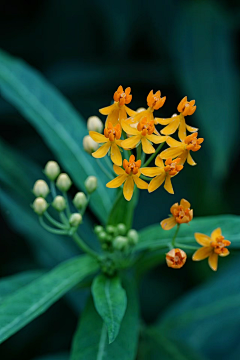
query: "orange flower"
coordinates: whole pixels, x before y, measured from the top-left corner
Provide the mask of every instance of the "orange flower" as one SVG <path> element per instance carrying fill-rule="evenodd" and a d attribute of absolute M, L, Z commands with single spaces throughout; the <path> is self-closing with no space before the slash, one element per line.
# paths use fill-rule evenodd
<path fill-rule="evenodd" d="M 148 183 L 139 178 L 141 174 L 141 160 L 135 161 L 135 156 L 131 155 L 128 162 L 125 158 L 123 164 L 123 170 L 121 167 L 114 165 L 113 168 L 115 172 L 118 176 L 114 179 L 106 184 L 107 187 L 111 188 L 115 188 L 120 187 L 124 182 L 123 193 L 123 194 L 126 200 L 130 201 L 132 197 L 134 189 L 134 182 L 138 188 L 143 189 L 147 189 L 148 187 Z"/>
<path fill-rule="evenodd" d="M 124 91 L 122 86 L 119 86 L 113 97 L 114 101 L 115 102 L 111 105 L 107 107 L 100 109 L 99 112 L 104 115 L 107 115 L 106 126 L 107 127 L 109 122 L 110 122 L 115 126 L 123 119 L 127 119 L 127 113 L 129 116 L 133 116 L 137 113 L 136 112 L 127 107 L 126 104 L 128 104 L 132 101 L 131 88 L 129 87 L 124 90 L 126 91 Z"/>
<path fill-rule="evenodd" d="M 191 166 L 196 165 L 195 161 L 191 158 L 190 151 L 194 151 L 194 152 L 198 151 L 201 147 L 200 144 L 205 140 L 202 138 L 197 139 L 198 133 L 196 132 L 188 136 L 182 141 L 180 142 L 170 137 L 167 137 L 166 142 L 171 147 L 163 151 L 160 155 L 162 159 L 166 159 L 170 157 L 174 158 L 176 157 L 180 157 L 181 159 L 181 164 L 184 164 L 187 159 L 188 164 L 193 165 Z"/>
<path fill-rule="evenodd" d="M 190 115 L 191 115 L 195 112 L 196 108 L 195 104 L 195 100 L 193 100 L 189 102 L 187 101 L 187 97 L 184 97 L 179 104 L 177 108 L 180 113 L 179 115 L 175 115 L 172 117 L 167 119 L 155 118 L 156 123 L 158 123 L 162 125 L 167 125 L 166 127 L 161 130 L 161 133 L 165 135 L 170 135 L 174 133 L 178 129 L 179 129 L 178 134 L 180 140 L 183 141 L 186 137 L 186 129 L 190 132 L 194 132 L 198 130 L 197 128 L 191 127 L 185 123 L 185 116 Z"/>
<path fill-rule="evenodd" d="M 178 224 L 187 223 L 189 223 L 193 218 L 193 210 L 189 208 L 191 206 L 189 202 L 187 200 L 183 199 L 182 199 L 179 206 L 178 202 L 174 204 L 170 209 L 172 216 L 162 221 L 160 224 L 164 230 L 169 230 L 171 229 Z"/>
<path fill-rule="evenodd" d="M 155 151 L 154 147 L 151 144 L 151 142 L 158 144 L 165 142 L 167 137 L 158 135 L 154 135 L 153 133 L 155 130 L 154 121 L 152 120 L 148 121 L 146 116 L 138 123 L 137 128 L 132 127 L 124 121 L 122 121 L 122 127 L 125 132 L 129 135 L 134 135 L 129 138 L 125 140 L 123 140 L 121 146 L 125 149 L 132 149 L 136 147 L 141 141 L 143 151 L 148 154 L 154 153 Z"/>
<path fill-rule="evenodd" d="M 104 143 L 98 150 L 92 153 L 92 156 L 96 158 L 100 158 L 105 157 L 108 152 L 110 148 L 111 150 L 111 158 L 114 164 L 121 166 L 122 164 L 122 156 L 118 146 L 121 146 L 121 128 L 120 124 L 118 124 L 114 127 L 110 121 L 108 125 L 104 130 L 104 135 L 94 131 L 90 131 L 89 134 L 94 141 L 98 143 Z"/>
<path fill-rule="evenodd" d="M 182 250 L 177 248 L 169 251 L 166 255 L 166 262 L 169 268 L 170 267 L 176 269 L 182 268 L 185 263 L 187 258 L 187 257 L 186 253 Z"/>
<path fill-rule="evenodd" d="M 204 260 L 202 259 L 208 258 L 208 263 L 212 270 L 216 271 L 218 266 L 218 256 L 224 257 L 228 255 L 229 255 L 229 250 L 225 247 L 230 245 L 231 243 L 230 241 L 226 240 L 225 239 L 222 235 L 221 228 L 218 228 L 212 232 L 211 237 L 208 236 L 204 234 L 199 233 L 195 233 L 195 237 L 196 241 L 203 246 L 197 250 L 193 255 L 192 259 L 195 261 Z"/>
<path fill-rule="evenodd" d="M 179 165 L 180 159 L 175 159 L 174 161 L 170 158 L 168 158 L 165 162 L 165 167 L 160 155 L 158 155 L 155 160 L 155 165 L 158 167 L 150 167 L 142 168 L 141 170 L 142 174 L 150 177 L 154 177 L 149 184 L 148 191 L 151 192 L 155 191 L 156 189 L 162 185 L 165 180 L 164 189 L 173 195 L 174 192 L 172 187 L 171 178 L 172 177 L 176 175 L 183 169 L 183 165 Z"/>

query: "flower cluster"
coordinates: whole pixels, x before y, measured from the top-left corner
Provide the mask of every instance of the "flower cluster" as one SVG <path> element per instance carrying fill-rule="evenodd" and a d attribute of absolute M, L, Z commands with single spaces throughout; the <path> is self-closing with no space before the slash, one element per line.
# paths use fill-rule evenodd
<path fill-rule="evenodd" d="M 179 114 L 167 119 L 155 117 L 155 111 L 160 109 L 166 101 L 166 97 L 161 97 L 161 93 L 159 90 L 154 94 L 152 89 L 147 97 L 147 101 L 148 109 L 142 108 L 136 111 L 132 110 L 127 105 L 132 101 L 131 88 L 129 87 L 124 90 L 122 86 L 119 86 L 113 97 L 114 101 L 112 105 L 99 110 L 101 114 L 107 115 L 103 132 L 100 120 L 96 117 L 91 117 L 88 124 L 89 136 L 84 137 L 84 147 L 86 151 L 92 154 L 92 156 L 98 159 L 109 155 L 113 164 L 113 170 L 117 176 L 116 178 L 107 183 L 106 187 L 113 188 L 123 186 L 123 193 L 126 200 L 130 201 L 132 197 L 135 185 L 141 189 L 148 189 L 149 192 L 153 192 L 164 183 L 165 190 L 172 194 L 174 193 L 171 181 L 171 178 L 176 176 L 183 168 L 183 166 L 186 161 L 191 165 L 197 165 L 192 158 L 190 152 L 194 152 L 199 150 L 204 139 L 198 137 L 198 129 L 190 126 L 186 124 L 185 117 L 193 114 L 196 109 L 195 100 L 187 102 L 187 97 L 183 98 L 177 107 Z M 179 141 L 170 136 L 178 130 Z M 155 158 L 155 167 L 148 167 L 148 164 Z M 165 143 L 170 147 L 158 154 Z M 160 125 L 166 126 L 162 130 L 156 128 Z M 151 154 L 148 160 L 145 161 L 145 155 Z M 187 131 L 193 134 L 187 136 Z M 159 145 L 156 150 L 153 145 Z"/>

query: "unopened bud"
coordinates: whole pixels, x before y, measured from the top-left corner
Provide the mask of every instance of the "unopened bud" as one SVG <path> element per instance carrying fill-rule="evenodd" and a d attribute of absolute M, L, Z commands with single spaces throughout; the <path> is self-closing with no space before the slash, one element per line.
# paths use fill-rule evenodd
<path fill-rule="evenodd" d="M 119 236 L 117 236 L 113 241 L 113 247 L 117 250 L 122 250 L 126 249 L 128 245 L 128 241 L 127 237 Z"/>
<path fill-rule="evenodd" d="M 95 226 L 94 231 L 96 235 L 97 233 L 97 235 L 101 232 L 103 231 L 103 227 L 99 225 Z"/>
<path fill-rule="evenodd" d="M 64 210 L 65 210 L 66 206 L 66 201 L 64 197 L 62 196 L 56 196 L 53 201 L 52 205 L 56 210 L 60 212 Z"/>
<path fill-rule="evenodd" d="M 147 110 L 143 107 L 141 107 L 136 110 L 138 114 L 139 113 L 143 111 L 145 111 Z"/>
<path fill-rule="evenodd" d="M 136 230 L 132 229 L 128 231 L 127 235 L 130 245 L 135 245 L 137 244 L 139 239 L 138 232 Z"/>
<path fill-rule="evenodd" d="M 36 197 L 41 197 L 45 198 L 48 194 L 50 190 L 49 189 L 48 184 L 43 180 L 40 180 L 36 181 L 33 188 L 33 192 Z"/>
<path fill-rule="evenodd" d="M 69 221 L 70 225 L 73 227 L 78 227 L 82 222 L 82 217 L 79 213 L 75 213 L 71 215 Z"/>
<path fill-rule="evenodd" d="M 44 171 L 45 175 L 51 180 L 54 181 L 60 173 L 60 168 L 57 162 L 53 161 L 49 161 L 46 165 Z"/>
<path fill-rule="evenodd" d="M 86 195 L 82 192 L 78 192 L 75 196 L 73 200 L 73 203 L 75 207 L 79 210 L 84 209 L 88 202 Z"/>
<path fill-rule="evenodd" d="M 72 184 L 71 180 L 67 174 L 66 173 L 62 173 L 58 176 L 56 184 L 59 190 L 60 190 L 64 192 L 68 191 L 70 188 Z"/>
<path fill-rule="evenodd" d="M 176 113 L 172 115 L 172 118 L 178 116 Z"/>
<path fill-rule="evenodd" d="M 48 205 L 45 199 L 41 197 L 39 197 L 35 199 L 33 203 L 33 208 L 35 212 L 36 213 L 41 216 L 41 214 L 42 216 L 47 209 L 48 207 Z"/>
<path fill-rule="evenodd" d="M 86 189 L 89 194 L 93 193 L 97 188 L 97 178 L 94 176 L 89 176 L 85 181 L 85 185 Z"/>
<path fill-rule="evenodd" d="M 111 234 L 115 234 L 116 230 L 116 228 L 115 227 L 111 225 L 107 225 L 106 228 L 107 233 Z"/>
<path fill-rule="evenodd" d="M 127 229 L 125 224 L 121 223 L 120 222 L 117 226 L 117 231 L 119 235 L 126 235 Z"/>
<path fill-rule="evenodd" d="M 88 153 L 91 154 L 97 150 L 99 146 L 97 142 L 96 142 L 88 135 L 83 138 L 83 146 L 84 150 Z"/>
<path fill-rule="evenodd" d="M 103 124 L 99 117 L 95 116 L 91 116 L 90 118 L 89 116 L 87 123 L 87 127 L 89 131 L 95 131 L 101 133 L 102 133 L 103 128 Z"/>
<path fill-rule="evenodd" d="M 102 242 L 106 241 L 106 239 L 107 235 L 105 231 L 99 231 L 101 232 L 97 233 L 97 235 L 100 241 Z"/>

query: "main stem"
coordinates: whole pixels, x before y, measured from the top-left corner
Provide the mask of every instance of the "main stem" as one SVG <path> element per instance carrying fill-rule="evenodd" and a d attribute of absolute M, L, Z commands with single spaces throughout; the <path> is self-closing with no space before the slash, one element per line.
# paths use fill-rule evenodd
<path fill-rule="evenodd" d="M 152 154 L 149 158 L 144 164 L 142 167 L 147 167 L 156 156 L 160 151 L 163 146 L 165 142 L 164 142 L 160 144 L 156 150 L 155 153 Z"/>
<path fill-rule="evenodd" d="M 87 253 L 91 256 L 97 259 L 98 258 L 98 254 L 94 251 L 87 245 L 86 244 L 80 237 L 77 233 L 74 233 L 72 236 L 72 237 L 76 243 L 83 251 Z"/>
<path fill-rule="evenodd" d="M 175 233 L 172 239 L 172 240 L 171 244 L 174 249 L 176 245 L 175 244 L 176 238 L 178 234 L 180 226 L 181 225 L 177 224 L 177 228 Z"/>

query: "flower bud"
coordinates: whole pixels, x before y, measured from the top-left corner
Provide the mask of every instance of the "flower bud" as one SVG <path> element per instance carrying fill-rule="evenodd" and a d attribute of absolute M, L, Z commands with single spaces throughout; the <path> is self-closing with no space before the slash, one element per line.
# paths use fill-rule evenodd
<path fill-rule="evenodd" d="M 180 268 L 185 264 L 187 257 L 186 253 L 183 250 L 179 249 L 171 249 L 166 255 L 166 260 L 168 267 L 175 268 L 173 269 L 178 269 Z"/>
<path fill-rule="evenodd" d="M 48 194 L 50 190 L 49 189 L 48 184 L 43 180 L 40 180 L 36 181 L 33 188 L 33 192 L 36 197 L 41 197 L 45 198 Z"/>
<path fill-rule="evenodd" d="M 128 241 L 127 237 L 119 236 L 117 236 L 113 241 L 113 247 L 117 250 L 122 250 L 126 249 L 128 245 Z"/>
<path fill-rule="evenodd" d="M 52 205 L 56 210 L 60 212 L 64 210 L 65 210 L 66 206 L 66 201 L 64 197 L 62 196 L 56 196 L 53 201 Z"/>
<path fill-rule="evenodd" d="M 46 210 L 47 210 L 48 206 L 48 205 L 45 199 L 41 197 L 39 197 L 35 199 L 33 203 L 33 208 L 35 212 L 36 213 L 40 216 L 43 215 Z"/>
<path fill-rule="evenodd" d="M 83 138 L 83 146 L 84 150 L 88 153 L 91 154 L 97 150 L 99 146 L 97 142 L 96 142 L 88 135 Z"/>
<path fill-rule="evenodd" d="M 63 192 L 67 192 L 70 188 L 72 184 L 71 180 L 67 174 L 66 173 L 62 173 L 58 176 L 56 184 L 59 190 L 61 190 Z"/>
<path fill-rule="evenodd" d="M 121 223 L 120 222 L 117 226 L 117 233 L 120 235 L 126 235 L 127 229 L 125 224 Z"/>
<path fill-rule="evenodd" d="M 70 225 L 73 227 L 78 227 L 82 222 L 82 217 L 79 213 L 75 213 L 71 215 L 69 221 Z"/>
<path fill-rule="evenodd" d="M 51 180 L 54 181 L 60 173 L 60 168 L 57 162 L 53 161 L 49 161 L 46 165 L 44 171 L 45 175 Z"/>
<path fill-rule="evenodd" d="M 89 116 L 87 123 L 87 127 L 89 131 L 95 131 L 101 133 L 102 133 L 103 129 L 103 124 L 99 117 L 95 116 L 91 116 L 90 118 Z"/>
<path fill-rule="evenodd" d="M 143 111 L 145 111 L 147 110 L 143 107 L 141 107 L 137 109 L 136 112 L 139 113 Z"/>
<path fill-rule="evenodd" d="M 100 231 L 97 235 L 100 241 L 102 242 L 106 241 L 107 235 L 105 231 Z"/>
<path fill-rule="evenodd" d="M 85 181 L 85 185 L 86 189 L 89 194 L 93 193 L 97 188 L 97 178 L 94 176 L 89 176 Z"/>
<path fill-rule="evenodd" d="M 116 228 L 115 227 L 111 225 L 107 225 L 106 228 L 107 233 L 111 234 L 115 234 L 116 230 Z"/>
<path fill-rule="evenodd" d="M 79 210 L 84 209 L 88 202 L 86 195 L 82 192 L 78 192 L 75 196 L 73 200 L 73 203 L 75 207 Z"/>
<path fill-rule="evenodd" d="M 138 232 L 136 230 L 132 229 L 128 231 L 127 236 L 130 245 L 135 245 L 137 244 L 139 239 Z"/>
<path fill-rule="evenodd" d="M 103 227 L 99 225 L 98 225 L 96 227 L 95 225 L 94 231 L 96 235 L 97 233 L 97 235 L 104 231 Z"/>

